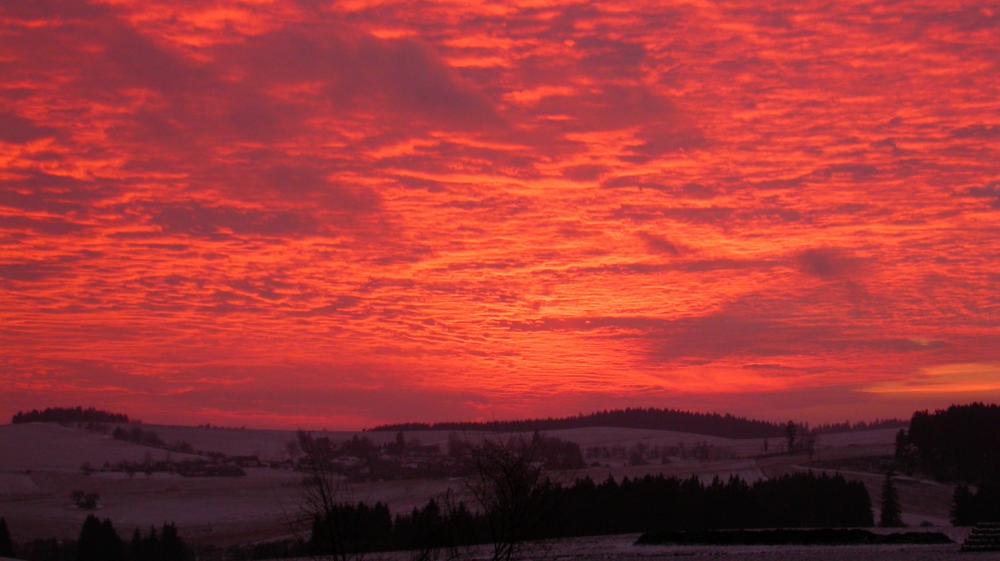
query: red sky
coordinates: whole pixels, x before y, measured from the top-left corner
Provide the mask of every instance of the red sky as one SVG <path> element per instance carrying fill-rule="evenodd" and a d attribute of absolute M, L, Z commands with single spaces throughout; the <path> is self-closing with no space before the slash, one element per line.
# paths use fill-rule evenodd
<path fill-rule="evenodd" d="M 378 422 L 553 415 L 628 405 L 655 405 L 817 421 L 908 415 L 911 409 L 1000 396 L 1000 17 L 996 2 L 565 2 L 401 3 L 248 0 L 239 2 L 4 1 L 0 13 L 0 412 L 50 405 L 93 404 L 153 421 L 356 428 Z"/>

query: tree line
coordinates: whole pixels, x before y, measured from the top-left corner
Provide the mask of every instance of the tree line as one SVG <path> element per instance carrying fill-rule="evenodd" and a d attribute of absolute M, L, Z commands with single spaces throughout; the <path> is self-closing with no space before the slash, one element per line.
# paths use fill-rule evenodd
<path fill-rule="evenodd" d="M 704 413 L 658 408 L 628 408 L 618 410 L 605 410 L 593 413 L 560 418 L 546 418 L 503 421 L 469 422 L 407 423 L 381 425 L 374 427 L 371 431 L 400 431 L 429 430 L 507 432 L 526 432 L 589 427 L 608 427 L 668 430 L 729 438 L 759 438 L 785 436 L 786 424 L 777 423 L 734 416 L 730 414 Z"/>
<path fill-rule="evenodd" d="M 953 405 L 943 410 L 914 412 L 907 430 L 901 430 L 896 437 L 895 460 L 898 467 L 909 474 L 917 471 L 928 474 L 941 481 L 953 481 L 974 484 L 996 484 L 1000 478 L 1000 405 L 977 403 L 962 405 Z"/>
<path fill-rule="evenodd" d="M 782 527 L 869 527 L 874 525 L 870 498 L 863 483 L 846 481 L 843 477 L 804 473 L 749 483 L 735 476 L 724 482 L 717 478 L 706 484 L 697 478 L 679 479 L 660 475 L 617 481 L 611 478 L 598 484 L 586 477 L 566 487 L 547 481 L 524 498 L 524 511 L 517 513 L 524 523 L 517 541 L 673 529 L 701 530 Z M 334 505 L 324 518 L 315 518 L 307 542 L 287 549 L 289 555 L 328 555 L 335 551 L 346 553 L 454 547 L 494 543 L 505 521 L 495 519 L 499 514 L 447 498 L 428 501 L 423 507 L 393 516 L 386 504 L 343 503 Z"/>
<path fill-rule="evenodd" d="M 934 411 L 919 411 L 914 413 L 906 430 L 902 429 L 896 434 L 894 464 L 896 468 L 908 474 L 921 473 L 940 481 L 956 482 L 951 513 L 951 522 L 957 526 L 968 526 L 987 521 L 1000 521 L 1000 405 L 975 402 L 970 404 L 956 405 Z"/>
<path fill-rule="evenodd" d="M 951 516 L 952 523 L 956 526 L 972 526 L 985 521 L 1000 522 L 1000 483 L 985 483 L 974 489 L 964 484 L 957 485 L 954 494 Z"/>
<path fill-rule="evenodd" d="M 909 421 L 905 419 L 890 418 L 884 419 L 876 419 L 872 421 L 863 421 L 853 422 L 847 421 L 836 423 L 829 423 L 817 425 L 812 427 L 812 432 L 819 434 L 850 432 L 894 428 L 904 427 L 908 426 Z"/>
<path fill-rule="evenodd" d="M 76 407 L 54 407 L 41 410 L 34 409 L 30 411 L 20 411 L 12 416 L 11 423 L 16 424 L 34 422 L 61 423 L 87 423 L 91 422 L 118 423 L 130 423 L 128 415 L 100 410 L 93 407 L 84 408 L 76 405 Z"/>
<path fill-rule="evenodd" d="M 102 520 L 90 514 L 84 522 L 77 540 L 38 539 L 18 545 L 12 541 L 5 520 L 0 517 L 0 557 L 20 558 L 29 561 L 191 561 L 195 559 L 194 551 L 182 539 L 175 525 L 171 523 L 163 524 L 160 529 L 151 526 L 147 533 L 136 528 L 130 542 L 123 541 L 109 518 Z"/>

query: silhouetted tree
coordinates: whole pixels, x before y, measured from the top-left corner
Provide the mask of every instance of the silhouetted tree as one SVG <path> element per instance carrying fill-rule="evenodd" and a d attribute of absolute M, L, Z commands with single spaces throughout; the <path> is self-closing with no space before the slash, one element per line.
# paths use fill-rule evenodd
<path fill-rule="evenodd" d="M 327 437 L 313 438 L 308 432 L 298 431 L 299 448 L 304 455 L 301 465 L 306 472 L 306 476 L 301 506 L 303 518 L 311 523 L 310 544 L 315 555 L 341 561 L 360 558 L 367 549 L 361 534 L 368 514 L 361 512 L 363 504 L 351 505 L 347 501 L 344 479 L 336 472 L 334 464 L 335 455 L 332 444 Z M 354 447 L 363 448 L 368 439 L 357 439 L 352 443 Z M 387 508 L 384 514 L 389 517 Z"/>
<path fill-rule="evenodd" d="M 954 525 L 959 526 L 971 526 L 983 522 L 1000 522 L 1000 486 L 990 483 L 983 483 L 974 493 L 966 484 L 961 484 L 956 487 L 953 497 L 953 502 L 951 512 L 951 518 Z"/>
<path fill-rule="evenodd" d="M 155 527 L 150 527 L 148 535 L 143 535 L 138 528 L 134 531 L 129 547 L 129 558 L 133 561 L 192 561 L 194 557 L 193 551 L 180 537 L 176 527 L 173 523 L 163 524 L 159 533 Z"/>
<path fill-rule="evenodd" d="M 798 429 L 794 422 L 790 420 L 785 426 L 785 436 L 787 443 L 787 451 L 790 453 L 795 450 L 796 440 Z"/>
<path fill-rule="evenodd" d="M 597 485 L 587 477 L 565 486 L 535 477 L 539 462 L 522 462 L 525 440 L 501 455 L 516 458 L 487 464 L 484 483 L 469 481 L 476 508 L 471 509 L 444 496 L 393 518 L 386 505 L 336 502 L 329 520 L 317 518 L 312 521 L 312 533 L 303 551 L 281 543 L 261 551 L 297 551 L 296 555 L 332 556 L 334 544 L 339 543 L 345 556 L 354 556 L 366 551 L 410 550 L 415 561 L 457 558 L 462 547 L 473 544 L 493 544 L 496 558 L 513 557 L 527 540 L 662 530 L 687 530 L 783 527 L 867 527 L 873 525 L 871 500 L 863 483 L 848 481 L 841 476 L 796 474 L 748 483 L 737 477 L 705 484 L 695 477 L 683 480 L 660 475 L 617 481 L 611 478 Z M 516 466 L 498 471 L 497 466 Z M 490 447 L 488 454 L 499 453 Z"/>
<path fill-rule="evenodd" d="M 111 433 L 113 438 L 153 447 L 162 447 L 166 445 L 156 432 L 151 430 L 144 430 L 136 426 L 126 429 L 122 427 L 116 427 Z"/>
<path fill-rule="evenodd" d="M 892 472 L 886 474 L 883 484 L 881 496 L 880 526 L 885 527 L 898 527 L 903 526 L 900 503 L 897 491 L 892 480 Z"/>
<path fill-rule="evenodd" d="M 849 421 L 819 425 L 812 428 L 812 432 L 819 434 L 841 432 L 848 432 L 901 427 L 908 426 L 909 421 L 905 419 L 876 419 L 872 421 L 863 421 L 852 423 Z"/>
<path fill-rule="evenodd" d="M 181 539 L 175 524 L 169 523 L 162 526 L 161 541 L 162 557 L 163 561 L 190 561 L 194 557 L 192 552 L 185 542 Z"/>
<path fill-rule="evenodd" d="M 0 516 L 0 557 L 14 557 L 13 545 L 5 519 Z"/>
<path fill-rule="evenodd" d="M 17 544 L 17 554 L 18 558 L 30 561 L 76 561 L 76 540 L 61 540 L 53 538 L 46 539 L 35 539 L 30 541 Z"/>
<path fill-rule="evenodd" d="M 976 518 L 975 497 L 966 484 L 960 484 L 955 487 L 950 515 L 953 525 L 958 526 L 973 526 L 976 522 Z"/>
<path fill-rule="evenodd" d="M 89 515 L 83 524 L 77 546 L 77 561 L 124 561 L 124 553 L 121 540 L 109 519 L 105 519 L 102 523 L 97 517 Z"/>
<path fill-rule="evenodd" d="M 85 510 L 93 510 L 97 508 L 100 498 L 99 494 L 91 492 L 85 492 L 81 490 L 75 490 L 70 494 L 70 498 L 76 507 Z"/>
<path fill-rule="evenodd" d="M 492 561 L 509 561 L 517 554 L 524 541 L 529 537 L 528 531 L 540 522 L 546 507 L 548 481 L 543 479 L 539 450 L 540 439 L 534 438 L 529 441 L 519 437 L 485 439 L 482 444 L 473 450 L 473 474 L 467 482 L 467 487 L 482 513 L 490 541 L 493 546 Z"/>
<path fill-rule="evenodd" d="M 966 405 L 952 405 L 948 409 L 936 411 L 932 414 L 925 411 L 913 413 L 906 439 L 908 444 L 913 447 L 914 460 L 918 467 L 940 480 L 960 481 L 978 484 L 1000 483 L 1000 405 L 994 404 L 973 403 Z"/>

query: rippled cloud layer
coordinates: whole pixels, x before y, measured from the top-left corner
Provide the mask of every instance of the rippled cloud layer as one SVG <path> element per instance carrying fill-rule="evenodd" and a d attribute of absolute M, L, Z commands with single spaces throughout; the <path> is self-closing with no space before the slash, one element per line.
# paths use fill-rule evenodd
<path fill-rule="evenodd" d="M 132 0 L 7 2 L 0 6 L 0 392 L 0 410 L 76 402 L 122 408 L 153 420 L 199 420 L 282 426 L 361 426 L 384 420 L 478 418 L 557 414 L 624 405 L 724 408 L 755 416 L 823 420 L 906 414 L 913 407 L 1000 395 L 1000 18 L 994 2 L 870 2 L 486 3 L 186 1 L 157 6 Z"/>

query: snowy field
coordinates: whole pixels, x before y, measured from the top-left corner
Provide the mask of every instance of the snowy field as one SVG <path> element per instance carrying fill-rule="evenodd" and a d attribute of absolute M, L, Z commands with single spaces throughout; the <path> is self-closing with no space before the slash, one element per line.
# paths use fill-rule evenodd
<path fill-rule="evenodd" d="M 949 560 L 984 561 L 1000 559 L 1000 554 L 963 554 L 959 552 L 959 543 L 966 533 L 949 528 L 932 528 L 920 530 L 943 531 L 957 543 L 943 545 L 793 546 L 643 546 L 635 545 L 638 534 L 575 538 L 526 544 L 517 558 L 526 561 L 557 561 L 570 560 L 593 561 L 646 561 L 688 559 L 699 560 L 750 561 L 944 561 Z M 491 558 L 488 545 L 459 550 L 459 559 L 466 561 L 487 561 Z M 365 555 L 365 561 L 411 561 L 415 552 L 393 552 Z"/>
<path fill-rule="evenodd" d="M 67 497 L 74 489 L 101 494 L 99 516 L 111 518 L 126 536 L 135 528 L 174 521 L 187 539 L 197 543 L 231 544 L 289 536 L 292 523 L 299 517 L 302 474 L 293 471 L 262 468 L 247 468 L 247 477 L 229 478 L 182 477 L 165 474 L 125 476 L 121 474 L 81 474 L 80 467 L 84 461 L 96 467 L 109 462 L 186 457 L 180 454 L 113 439 L 106 435 L 52 424 L 0 425 L 0 510 L 18 539 L 59 536 L 75 537 L 88 512 L 74 508 Z M 549 475 L 564 482 L 585 475 L 597 480 L 657 474 L 682 477 L 696 475 L 704 480 L 735 475 L 751 481 L 808 468 L 808 456 L 751 457 L 760 450 L 761 439 L 737 440 L 668 431 L 610 428 L 588 428 L 553 431 L 548 433 L 587 446 L 646 444 L 668 446 L 705 442 L 732 450 L 734 458 L 706 461 L 676 458 L 664 465 L 593 467 Z M 286 444 L 295 438 L 294 431 L 251 430 L 143 425 L 168 442 L 187 441 L 200 450 L 220 451 L 229 455 L 258 455 L 265 460 L 287 457 Z M 407 511 L 451 489 L 462 492 L 461 481 L 445 479 L 416 479 L 356 483 L 349 487 L 352 500 L 387 503 L 394 512 Z M 925 521 L 937 524 L 947 523 L 951 489 L 915 482 L 898 486 L 904 503 L 904 517 L 915 525 Z M 891 452 L 894 430 L 822 435 L 816 458 L 852 457 Z M 626 547 L 624 551 L 607 553 L 644 557 L 658 552 L 656 548 L 633 549 L 627 541 L 598 538 L 602 548 Z M 407 438 L 444 446 L 448 437 L 447 431 L 408 431 Z M 360 434 L 382 443 L 395 437 L 395 433 L 338 433 L 324 433 L 339 441 Z M 876 501 L 880 474 L 844 474 L 867 482 Z M 699 548 L 687 548 L 661 555 L 701 555 Z M 463 438 L 480 439 L 481 433 L 463 433 Z"/>

